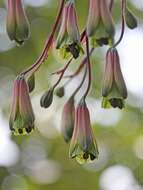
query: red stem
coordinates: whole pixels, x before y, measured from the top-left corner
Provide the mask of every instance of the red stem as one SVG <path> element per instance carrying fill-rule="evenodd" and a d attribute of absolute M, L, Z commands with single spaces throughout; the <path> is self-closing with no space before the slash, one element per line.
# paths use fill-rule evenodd
<path fill-rule="evenodd" d="M 58 80 L 53 87 L 53 89 L 56 88 L 56 87 L 60 82 L 66 70 L 72 61 L 72 58 L 71 58 L 62 70 L 62 71 Z"/>
<path fill-rule="evenodd" d="M 88 84 L 87 89 L 83 97 L 84 97 L 84 100 L 86 98 L 89 92 L 91 85 L 91 78 L 92 80 L 91 73 L 91 68 L 90 57 L 89 46 L 89 42 L 87 34 L 86 37 L 86 45 L 87 59 L 87 63 L 88 75 L 89 79 L 88 80 Z"/>
<path fill-rule="evenodd" d="M 33 73 L 38 70 L 41 65 L 45 60 L 47 58 L 49 49 L 51 48 L 54 36 L 59 23 L 60 19 L 61 18 L 64 6 L 65 0 L 61 0 L 61 3 L 58 15 L 55 22 L 52 30 L 50 34 L 50 35 L 46 41 L 44 48 L 41 54 L 34 64 L 29 67 L 28 69 L 21 73 L 22 74 L 26 75 L 28 73 L 32 71 L 32 73 Z"/>
<path fill-rule="evenodd" d="M 65 78 L 72 78 L 78 75 L 83 68 L 87 61 L 87 57 L 85 57 L 82 61 L 78 68 L 75 72 L 76 73 L 74 73 L 71 75 L 65 76 Z M 92 53 L 93 53 L 94 49 L 93 47 L 90 51 L 89 55 L 90 53 L 90 57 Z"/>
<path fill-rule="evenodd" d="M 119 45 L 119 44 L 122 40 L 124 35 L 125 27 L 125 16 L 124 16 L 126 5 L 126 0 L 122 0 L 122 5 L 121 10 L 122 14 L 121 12 L 122 16 L 122 27 L 121 34 L 119 40 L 113 45 L 113 49 L 114 48 Z"/>

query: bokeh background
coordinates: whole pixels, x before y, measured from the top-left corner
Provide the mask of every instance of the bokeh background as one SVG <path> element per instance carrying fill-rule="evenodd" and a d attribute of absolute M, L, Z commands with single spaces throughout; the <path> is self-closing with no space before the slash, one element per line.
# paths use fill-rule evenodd
<path fill-rule="evenodd" d="M 60 121 L 61 113 L 64 103 L 68 98 L 72 90 L 76 87 L 81 76 L 80 75 L 71 82 L 66 89 L 66 93 L 65 97 L 61 99 L 54 97 L 54 101 L 51 107 L 46 110 L 41 108 L 39 102 L 42 94 L 57 77 L 51 77 L 50 73 L 62 67 L 64 62 L 53 49 L 48 59 L 36 74 L 36 88 L 31 95 L 32 102 L 36 118 L 36 131 L 28 136 L 12 136 L 8 125 L 8 121 L 11 102 L 13 81 L 17 74 L 25 68 L 33 63 L 39 55 L 43 47 L 45 41 L 52 27 L 59 5 L 60 0 L 24 0 L 26 9 L 31 26 L 31 38 L 21 47 L 17 47 L 15 43 L 10 41 L 6 33 L 6 1 L 0 0 L 0 190 L 74 190 L 85 190 L 89 189 L 100 190 L 143 190 L 143 0 L 128 0 L 129 6 L 138 18 L 138 28 L 135 30 L 126 29 L 124 38 L 118 49 L 121 59 L 121 67 L 128 87 L 129 95 L 126 104 L 126 108 L 122 111 L 115 109 L 105 110 L 101 108 L 101 89 L 103 69 L 105 62 L 106 47 L 97 49 L 92 56 L 93 76 L 91 92 L 87 102 L 90 110 L 92 125 L 98 143 L 100 155 L 98 160 L 91 164 L 81 165 L 77 164 L 75 160 L 69 160 L 68 155 L 69 145 L 65 143 L 60 133 Z M 82 30 L 86 22 L 88 10 L 88 0 L 77 0 L 76 3 L 78 14 L 80 29 Z M 113 12 L 117 29 L 116 36 L 117 40 L 120 33 L 120 8 L 119 4 L 120 0 L 117 0 Z M 79 65 L 78 61 L 67 71 L 70 73 Z M 84 86 L 80 93 L 83 94 Z"/>

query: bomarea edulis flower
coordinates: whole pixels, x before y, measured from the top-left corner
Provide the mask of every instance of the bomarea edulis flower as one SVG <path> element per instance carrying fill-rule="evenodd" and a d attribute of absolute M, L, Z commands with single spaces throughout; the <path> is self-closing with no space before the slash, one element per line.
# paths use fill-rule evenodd
<path fill-rule="evenodd" d="M 89 15 L 88 14 L 87 27 L 87 33 L 90 38 L 91 36 L 91 41 L 93 46 L 100 46 L 104 45 L 111 44 L 113 43 L 114 33 L 115 35 L 115 30 L 112 16 L 109 8 L 108 1 L 106 0 L 90 0 Z"/>
<path fill-rule="evenodd" d="M 107 108 L 111 106 L 115 108 L 117 107 L 121 109 L 124 107 L 124 99 L 128 98 L 127 97 L 127 90 L 125 82 L 121 71 L 120 64 L 119 56 L 117 51 L 116 48 L 112 48 L 108 50 L 106 57 L 106 64 L 105 68 L 103 84 L 102 91 L 103 100 L 102 103 L 102 107 Z"/>
<path fill-rule="evenodd" d="M 29 38 L 30 32 L 29 22 L 27 17 L 21 0 L 8 0 L 7 9 L 7 32 L 10 39 L 15 41 L 16 43 L 20 45 L 24 43 L 23 42 Z"/>
<path fill-rule="evenodd" d="M 98 149 L 95 138 L 94 139 L 93 132 L 91 127 L 89 111 L 87 107 L 86 103 L 84 99 L 82 99 L 79 103 L 76 109 L 75 118 L 75 124 L 73 134 L 71 141 L 69 155 L 70 158 L 76 158 L 77 162 L 81 164 L 87 163 L 91 162 L 97 158 L 98 158 Z"/>
<path fill-rule="evenodd" d="M 28 86 L 23 75 L 19 76 L 18 76 L 14 83 L 13 96 L 13 100 L 11 110 L 10 118 L 9 122 L 10 128 L 15 135 L 26 134 L 31 132 L 34 128 L 34 121 L 35 119 L 31 103 L 29 95 L 29 91 Z"/>
<path fill-rule="evenodd" d="M 63 136 L 65 141 L 68 142 L 71 140 L 73 132 L 74 127 L 75 115 L 74 97 L 72 95 L 69 100 L 68 100 L 64 106 L 62 113 L 61 124 L 61 132 Z"/>
<path fill-rule="evenodd" d="M 77 21 L 77 17 L 75 8 L 73 0 L 70 0 L 66 2 L 64 6 L 62 18 L 61 24 L 58 35 L 56 41 L 56 49 L 59 49 L 60 54 L 62 57 L 63 58 L 68 58 L 72 55 L 75 59 L 78 58 L 80 53 L 83 52 L 83 51 L 80 44 L 80 35 L 78 26 Z"/>

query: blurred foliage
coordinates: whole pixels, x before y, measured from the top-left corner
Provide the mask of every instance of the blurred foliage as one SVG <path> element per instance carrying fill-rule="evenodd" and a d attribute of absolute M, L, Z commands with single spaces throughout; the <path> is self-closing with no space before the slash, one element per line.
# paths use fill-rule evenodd
<path fill-rule="evenodd" d="M 105 127 L 95 123 L 94 130 L 99 146 L 99 151 L 101 154 L 98 161 L 91 165 L 85 166 L 80 166 L 73 160 L 68 160 L 68 151 L 69 145 L 65 144 L 65 143 L 57 130 L 52 128 L 55 127 L 53 122 L 55 120 L 54 115 L 58 114 L 57 107 L 62 107 L 63 101 L 58 99 L 57 102 L 57 106 L 51 120 L 41 121 L 37 121 L 36 127 L 38 128 L 32 135 L 28 136 L 17 137 L 11 136 L 12 140 L 18 145 L 20 152 L 19 160 L 13 165 L 8 167 L 0 167 L 0 185 L 2 190 L 45 190 L 49 189 L 56 190 L 75 190 L 100 189 L 99 184 L 101 174 L 104 170 L 113 165 L 123 165 L 129 167 L 132 171 L 137 181 L 143 186 L 143 161 L 136 156 L 134 150 L 134 145 L 137 139 L 141 137 L 143 138 L 143 109 L 134 107 L 127 105 L 125 110 L 122 113 L 120 121 L 115 126 Z M 0 84 L 5 85 L 2 78 L 11 75 L 13 76 L 9 80 L 13 80 L 18 73 L 33 63 L 39 55 L 42 49 L 46 39 L 51 29 L 58 9 L 59 1 L 53 0 L 50 3 L 40 7 L 33 7 L 27 6 L 26 9 L 31 25 L 31 38 L 21 47 L 14 47 L 6 51 L 0 52 Z M 64 65 L 63 61 L 53 52 L 40 70 L 36 73 L 36 89 L 32 95 L 33 99 L 38 94 L 47 89 L 50 82 L 51 84 L 50 73 Z M 31 171 L 38 171 L 35 166 L 33 169 L 33 164 L 38 163 L 42 160 L 42 149 L 45 155 L 43 159 L 53 161 L 58 164 L 59 176 L 58 178 L 46 184 L 41 184 L 33 177 Z M 91 94 L 92 98 L 100 99 L 100 90 L 102 78 L 102 73 L 105 56 L 105 48 L 103 52 L 100 48 L 92 57 L 93 71 L 93 88 Z M 81 31 L 85 24 L 88 11 L 88 1 L 84 0 L 76 2 Z M 10 81 L 11 85 L 7 91 L 6 100 L 4 96 L 1 102 L 5 101 L 5 104 L 1 103 L 1 109 L 8 119 L 11 96 L 12 81 Z M 119 5 L 119 1 L 117 1 L 114 13 L 116 23 L 119 24 L 120 12 Z M 134 7 L 130 2 L 129 4 L 130 8 L 134 10 L 139 19 L 143 19 L 143 12 Z M 53 130 L 54 135 L 50 137 L 50 136 L 42 134 L 40 128 L 47 128 L 46 132 Z M 37 104 L 36 110 L 41 109 L 39 103 L 39 96 L 35 101 Z M 52 167 L 47 170 L 45 166 L 46 172 L 43 167 L 43 172 L 53 173 Z M 5 9 L 5 5 L 4 1 L 0 0 L 0 7 Z M 15 176 L 11 183 L 7 176 Z M 35 173 L 37 175 L 45 176 L 39 168 L 39 174 Z M 47 117 L 50 115 L 50 111 L 46 111 Z"/>

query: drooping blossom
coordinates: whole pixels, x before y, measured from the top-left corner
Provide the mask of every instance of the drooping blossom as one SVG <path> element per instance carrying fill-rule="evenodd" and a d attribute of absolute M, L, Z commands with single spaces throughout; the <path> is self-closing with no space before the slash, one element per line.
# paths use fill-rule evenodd
<path fill-rule="evenodd" d="M 124 99 L 128 98 L 127 97 L 127 90 L 125 82 L 121 71 L 120 64 L 119 56 L 116 48 L 112 48 L 108 50 L 106 57 L 106 64 L 105 68 L 103 84 L 102 91 L 103 100 L 102 105 L 104 107 L 108 107 L 109 103 L 113 108 L 119 107 L 121 110 L 124 106 Z"/>
<path fill-rule="evenodd" d="M 24 43 L 23 42 L 29 38 L 30 32 L 29 22 L 26 14 L 21 0 L 8 0 L 7 9 L 7 32 L 10 39 L 13 40 L 20 45 Z"/>
<path fill-rule="evenodd" d="M 98 150 L 95 138 L 94 137 L 91 126 L 90 119 L 89 111 L 87 107 L 86 103 L 84 99 L 82 99 L 78 105 L 76 109 L 75 118 L 75 124 L 72 139 L 71 138 L 70 150 L 69 154 L 70 158 L 76 158 L 77 162 L 78 162 L 81 164 L 87 163 L 92 161 L 98 158 Z"/>
<path fill-rule="evenodd" d="M 56 48 L 59 49 L 60 49 L 60 54 L 61 54 L 63 58 L 68 58 L 72 53 L 72 55 L 75 59 L 79 56 L 80 52 L 82 49 L 80 46 L 80 35 L 77 20 L 77 16 L 74 4 L 74 2 L 70 0 L 66 2 L 64 7 L 62 19 L 60 29 L 57 37 L 56 44 Z"/>
<path fill-rule="evenodd" d="M 13 95 L 13 99 L 12 104 L 10 118 L 9 122 L 10 128 L 15 135 L 22 134 L 26 134 L 31 132 L 34 128 L 34 121 L 35 119 L 31 103 L 29 95 L 29 91 L 28 86 L 25 80 L 24 76 L 18 76 L 14 83 Z"/>
<path fill-rule="evenodd" d="M 114 36 L 115 32 L 114 25 L 111 13 L 109 8 L 108 1 L 106 0 L 90 0 L 89 15 L 88 14 L 87 29 L 87 33 L 89 37 L 92 37 L 92 41 L 94 46 L 98 46 L 97 45 L 101 46 L 105 44 L 106 45 L 112 43 L 113 41 Z"/>

